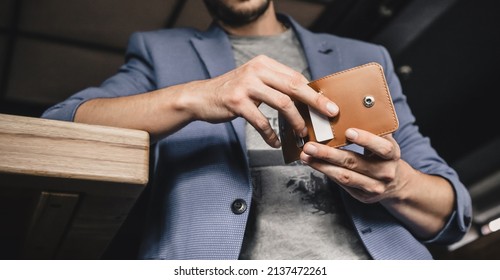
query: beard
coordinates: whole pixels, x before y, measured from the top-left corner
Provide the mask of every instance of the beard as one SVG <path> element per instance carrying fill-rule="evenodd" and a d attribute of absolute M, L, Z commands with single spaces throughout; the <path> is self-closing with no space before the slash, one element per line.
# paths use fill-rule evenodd
<path fill-rule="evenodd" d="M 222 0 L 204 0 L 207 9 L 213 18 L 219 21 L 228 26 L 237 27 L 243 26 L 256 20 L 267 10 L 269 6 L 271 1 L 267 0 L 263 1 L 261 5 L 253 9 L 239 10 L 235 8 L 231 7 Z"/>

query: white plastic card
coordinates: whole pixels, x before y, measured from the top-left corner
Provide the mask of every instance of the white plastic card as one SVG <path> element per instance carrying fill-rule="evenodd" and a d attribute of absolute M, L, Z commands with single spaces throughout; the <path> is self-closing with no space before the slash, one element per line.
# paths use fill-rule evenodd
<path fill-rule="evenodd" d="M 333 139 L 334 135 L 329 121 L 328 117 L 320 113 L 316 110 L 315 109 L 308 106 L 311 121 L 312 125 L 315 135 L 317 142 L 321 142 Z"/>

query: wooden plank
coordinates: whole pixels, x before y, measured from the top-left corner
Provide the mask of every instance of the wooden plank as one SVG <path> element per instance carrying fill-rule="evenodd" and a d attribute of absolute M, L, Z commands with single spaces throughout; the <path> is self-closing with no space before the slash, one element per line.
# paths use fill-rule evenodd
<path fill-rule="evenodd" d="M 0 172 L 14 173 L 39 176 L 105 181 L 110 181 L 146 185 L 148 178 L 148 163 L 149 135 L 143 131 L 83 124 L 0 114 Z"/>
<path fill-rule="evenodd" d="M 0 234 L 0 238 L 14 236 L 7 231 L 12 228 L 20 239 L 25 240 L 23 253 L 9 251 L 8 256 L 32 259 L 98 259 L 116 234 L 147 183 L 149 174 L 149 136 L 146 132 L 135 130 L 0 114 L 0 196 L 3 201 L 15 196 L 17 202 L 22 199 L 30 200 L 22 205 L 33 205 L 33 198 L 41 194 L 37 206 L 30 207 L 34 211 L 32 215 L 12 213 L 24 219 L 28 216 L 32 217 L 30 221 L 10 225 L 0 221 L 3 230 Z M 30 225 L 25 234 L 19 234 L 25 225 Z M 15 218 L 8 218 L 7 222 L 15 221 Z M 14 251 L 17 245 L 10 248 Z"/>

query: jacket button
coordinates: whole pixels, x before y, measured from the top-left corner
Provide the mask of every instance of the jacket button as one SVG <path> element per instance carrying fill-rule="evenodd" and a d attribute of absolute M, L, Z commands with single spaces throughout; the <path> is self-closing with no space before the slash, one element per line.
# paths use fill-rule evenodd
<path fill-rule="evenodd" d="M 247 210 L 247 204 L 245 200 L 241 199 L 237 199 L 232 203 L 231 208 L 232 212 L 237 215 L 242 214 Z"/>

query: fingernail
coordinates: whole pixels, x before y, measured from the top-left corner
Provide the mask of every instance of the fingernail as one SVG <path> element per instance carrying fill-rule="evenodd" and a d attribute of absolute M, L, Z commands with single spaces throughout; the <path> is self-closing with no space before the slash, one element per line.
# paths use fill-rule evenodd
<path fill-rule="evenodd" d="M 274 147 L 277 148 L 281 147 L 281 142 L 278 140 L 276 140 L 274 144 Z"/>
<path fill-rule="evenodd" d="M 358 134 L 354 129 L 347 129 L 345 133 L 346 137 L 352 140 L 355 140 L 357 138 Z"/>
<path fill-rule="evenodd" d="M 302 138 L 307 136 L 308 131 L 307 127 L 304 127 L 300 134 L 300 138 L 301 136 Z"/>
<path fill-rule="evenodd" d="M 327 102 L 327 109 L 330 114 L 335 115 L 339 112 L 339 109 L 337 105 L 333 103 L 329 102 L 328 104 Z"/>
<path fill-rule="evenodd" d="M 309 144 L 304 147 L 304 152 L 309 155 L 313 155 L 317 153 L 317 148 L 313 145 Z"/>

